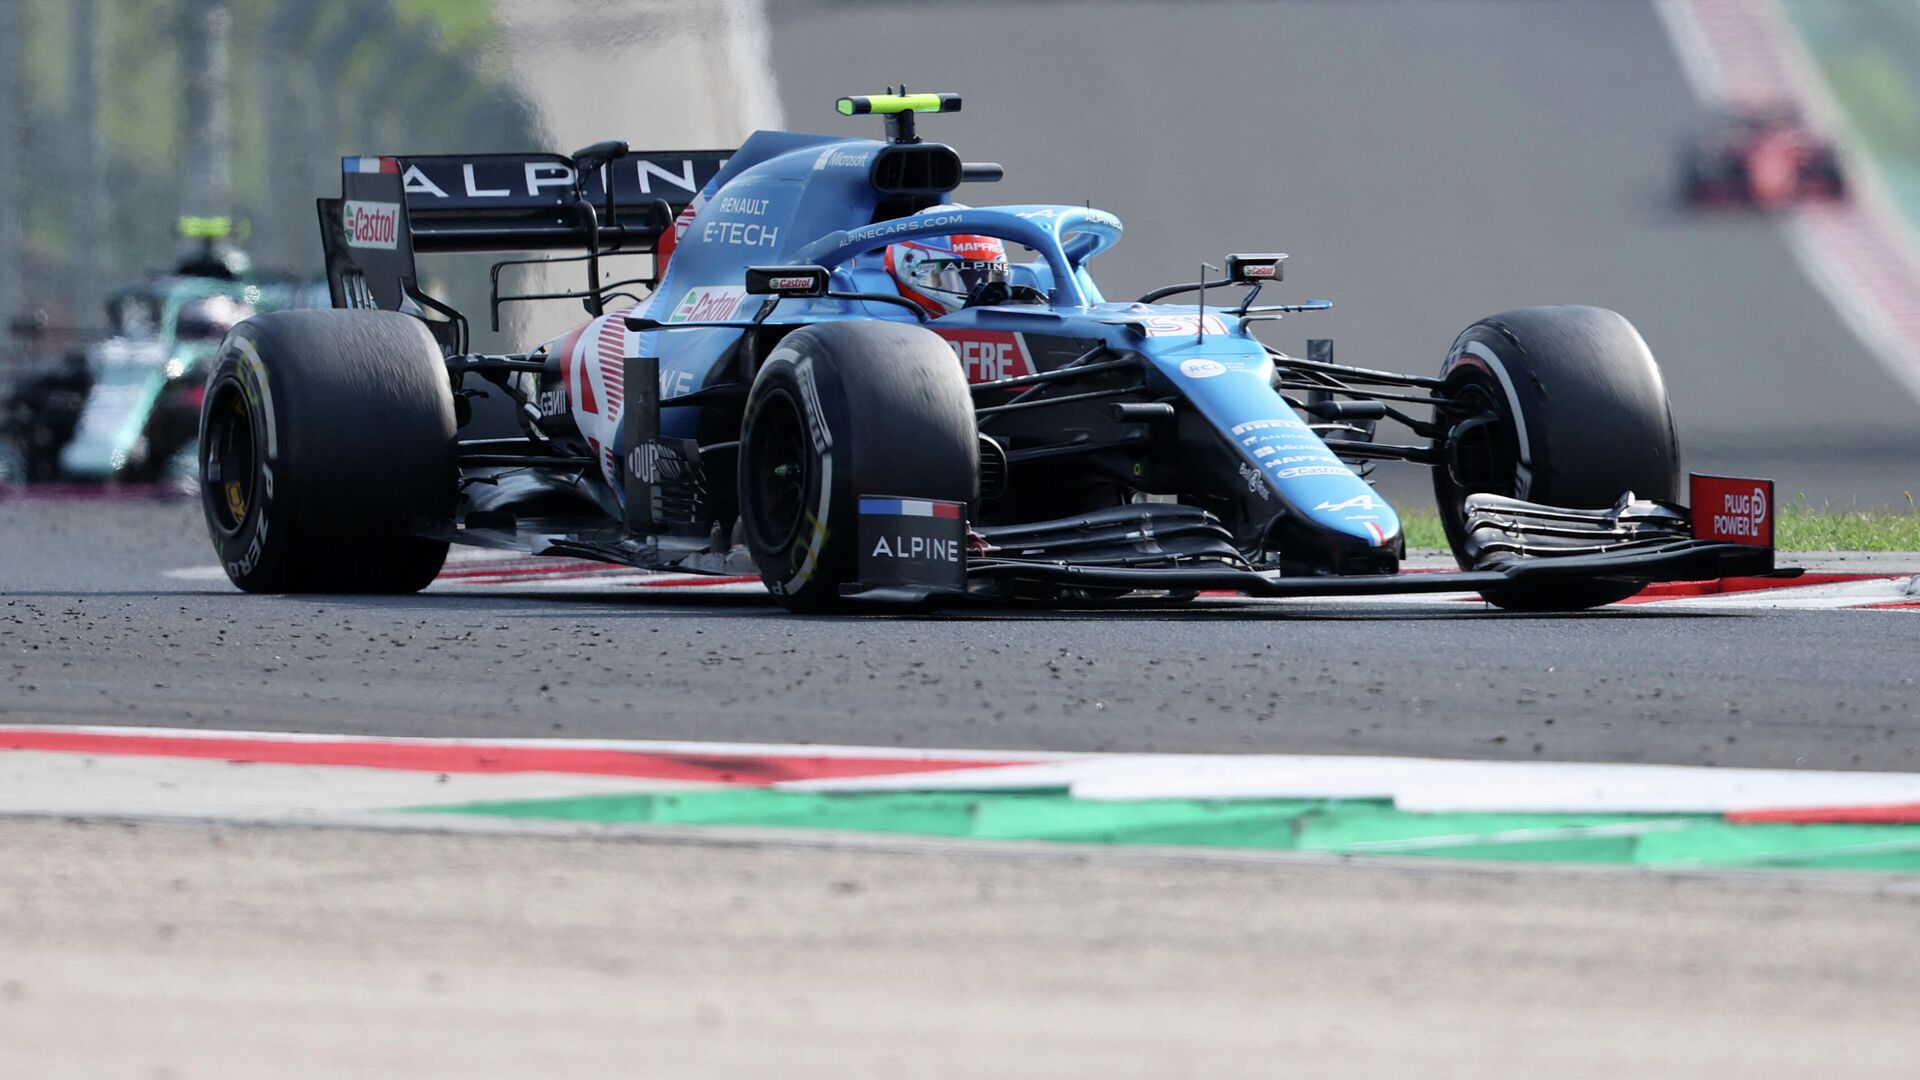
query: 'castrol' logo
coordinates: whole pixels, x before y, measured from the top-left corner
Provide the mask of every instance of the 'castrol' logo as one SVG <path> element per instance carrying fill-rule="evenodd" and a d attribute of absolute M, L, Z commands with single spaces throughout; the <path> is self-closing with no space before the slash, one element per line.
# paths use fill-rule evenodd
<path fill-rule="evenodd" d="M 348 200 L 342 207 L 343 228 L 347 245 L 353 247 L 395 250 L 397 241 L 399 205 L 395 203 L 358 201 Z"/>
<path fill-rule="evenodd" d="M 713 286 L 690 289 L 665 321 L 671 323 L 725 321 L 734 318 L 748 295 L 743 288 L 730 286 Z"/>

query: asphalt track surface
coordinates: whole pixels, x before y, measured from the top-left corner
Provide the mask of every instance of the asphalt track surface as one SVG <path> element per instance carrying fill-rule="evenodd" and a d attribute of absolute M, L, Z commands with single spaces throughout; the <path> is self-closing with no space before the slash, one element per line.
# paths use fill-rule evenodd
<path fill-rule="evenodd" d="M 968 203 L 1089 201 L 1122 217 L 1127 237 L 1093 267 L 1113 300 L 1188 279 L 1229 251 L 1291 251 L 1287 283 L 1265 297 L 1332 299 L 1334 312 L 1295 317 L 1262 332 L 1271 344 L 1298 353 L 1307 337 L 1334 337 L 1339 359 L 1364 366 L 1434 373 L 1454 336 L 1477 317 L 1526 305 L 1575 302 L 1615 308 L 1638 325 L 1663 365 L 1690 468 L 1770 477 L 1817 502 L 1905 505 L 1902 491 L 1920 491 L 1920 406 L 1889 377 L 1809 283 L 1773 218 L 1744 214 L 1689 215 L 1675 201 L 1677 147 L 1705 119 L 1651 5 L 1623 0 L 1306 2 L 1026 0 L 911 5 L 874 0 L 785 0 L 769 5 L 774 66 L 790 128 L 879 135 L 878 121 L 836 117 L 832 100 L 906 80 L 913 89 L 963 92 L 964 112 L 922 119 L 922 134 L 1008 167 L 1003 184 L 962 188 Z M 1423 498 L 1424 474 L 1382 472 L 1394 497 Z"/>
<path fill-rule="evenodd" d="M 1060 611 L 986 609 L 929 616 L 789 617 L 763 599 L 674 590 L 560 596 L 541 593 L 319 598 L 245 596 L 222 581 L 169 579 L 164 571 L 214 563 L 193 503 L 0 503 L 0 715 L 10 722 L 91 723 L 417 735 L 621 737 L 1006 749 L 1410 754 L 1420 756 L 1920 770 L 1920 620 L 1910 613 L 1787 611 L 1713 616 L 1631 607 L 1573 616 L 1510 616 L 1451 600 L 1388 610 L 1368 604 Z"/>

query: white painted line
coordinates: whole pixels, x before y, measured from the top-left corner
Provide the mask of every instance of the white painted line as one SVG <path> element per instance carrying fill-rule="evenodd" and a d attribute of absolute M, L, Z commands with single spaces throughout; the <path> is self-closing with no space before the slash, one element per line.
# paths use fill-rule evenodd
<path fill-rule="evenodd" d="M 356 767 L 242 763 L 213 760 L 34 751 L 0 752 L 0 814 L 107 815 L 177 818 L 235 818 L 294 822 L 336 813 L 387 810 L 409 806 L 451 806 L 480 802 L 714 788 L 718 785 L 659 780 L 568 774 L 446 774 Z"/>
<path fill-rule="evenodd" d="M 1396 757 L 1293 755 L 1088 755 L 1078 760 L 978 771 L 816 780 L 779 785 L 785 789 L 823 791 L 980 790 L 1064 786 L 1077 798 L 1117 801 L 1152 799 L 1390 799 L 1402 810 L 1426 813 L 1458 812 L 1709 813 L 1749 810 L 1920 803 L 1920 775 L 1909 774 L 1621 764 L 1444 760 Z"/>
<path fill-rule="evenodd" d="M 249 740 L 266 742 L 422 744 L 476 749 L 545 748 L 625 751 L 639 755 L 710 754 L 728 758 L 783 757 L 971 763 L 1013 761 L 1011 765 L 784 782 L 775 786 L 787 791 L 852 792 L 1064 789 L 1085 800 L 1380 799 L 1414 813 L 1693 813 L 1920 804 L 1920 774 L 1618 764 L 1449 760 L 1364 756 L 1051 753 L 619 740 L 358 738 L 320 735 L 139 728 L 34 726 L 0 730 L 0 740 L 47 733 L 129 739 L 123 754 L 96 747 L 0 751 L 0 813 L 159 814 L 173 816 L 278 815 L 292 819 L 324 812 L 687 788 L 686 782 L 560 772 L 457 773 L 335 765 L 243 763 L 174 755 L 140 740 Z"/>
<path fill-rule="evenodd" d="M 1650 765 L 1542 764 L 1514 762 L 1452 775 L 1440 770 L 1422 771 L 1408 787 L 1395 793 L 1398 806 L 1414 812 L 1523 812 L 1542 808 L 1552 812 L 1718 813 L 1742 811 L 1920 803 L 1920 775 Z"/>
<path fill-rule="evenodd" d="M 1862 608 L 1872 604 L 1901 600 L 1901 578 L 1895 575 L 1868 580 L 1699 596 L 1680 596 L 1651 600 L 1646 603 L 1661 609 L 1710 612 L 1738 612 L 1760 610 L 1841 610 Z"/>

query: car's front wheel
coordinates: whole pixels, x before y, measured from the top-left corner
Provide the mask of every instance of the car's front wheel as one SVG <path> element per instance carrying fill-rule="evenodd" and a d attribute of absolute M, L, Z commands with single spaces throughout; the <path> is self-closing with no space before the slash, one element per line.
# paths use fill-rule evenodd
<path fill-rule="evenodd" d="M 741 438 L 738 480 L 743 532 L 762 579 L 785 607 L 795 611 L 823 611 L 841 605 L 842 587 L 856 581 L 859 563 L 858 500 L 863 495 L 974 505 L 979 465 L 978 439 L 970 392 L 950 348 L 932 332 L 905 324 L 846 321 L 801 328 L 780 341 L 757 374 L 747 402 Z"/>
<path fill-rule="evenodd" d="M 1461 567 L 1473 569 L 1466 527 L 1466 496 L 1483 492 L 1559 507 L 1590 509 L 1610 508 L 1628 490 L 1643 499 L 1674 501 L 1678 496 L 1680 456 L 1670 407 L 1660 368 L 1638 331 L 1621 314 L 1595 307 L 1568 305 L 1516 310 L 1480 320 L 1458 335 L 1442 371 L 1444 395 L 1468 407 L 1438 448 L 1444 460 L 1433 471 L 1440 520 Z M 1645 581 L 1609 578 L 1487 589 L 1482 594 L 1495 605 L 1514 610 L 1576 610 L 1621 600 L 1643 589 Z"/>

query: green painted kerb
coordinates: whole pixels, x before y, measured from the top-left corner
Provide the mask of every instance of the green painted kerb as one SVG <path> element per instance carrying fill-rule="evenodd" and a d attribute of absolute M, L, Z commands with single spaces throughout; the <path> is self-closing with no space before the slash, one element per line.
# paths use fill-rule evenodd
<path fill-rule="evenodd" d="M 1421 814 L 1402 811 L 1383 800 L 1154 800 L 1111 802 L 1076 799 L 1062 792 L 924 792 L 828 794 L 745 789 L 640 795 L 613 795 L 409 808 L 406 812 L 582 822 L 754 826 L 989 839 L 1310 851 L 1344 854 L 1715 868 L 1803 868 L 1920 871 L 1920 825 L 1735 825 L 1714 814 Z"/>

